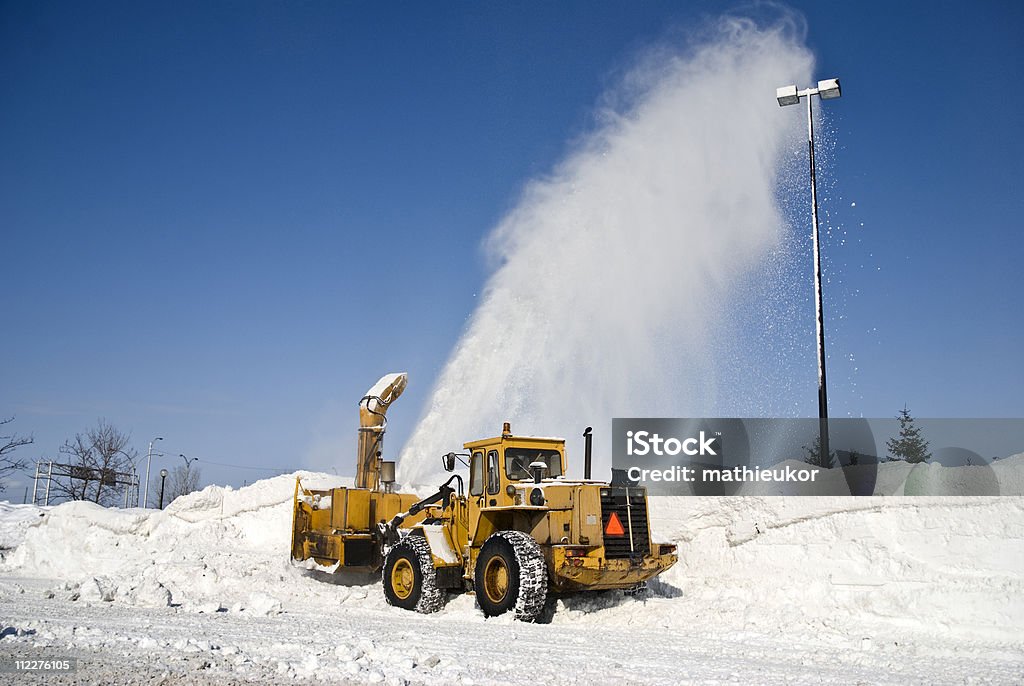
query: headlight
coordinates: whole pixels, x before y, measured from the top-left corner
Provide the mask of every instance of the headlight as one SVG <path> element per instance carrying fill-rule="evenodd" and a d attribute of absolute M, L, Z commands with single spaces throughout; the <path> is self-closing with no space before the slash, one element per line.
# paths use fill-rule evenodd
<path fill-rule="evenodd" d="M 531 491 L 530 497 L 530 501 L 531 505 L 538 506 L 543 506 L 545 503 L 545 499 L 544 495 L 543 490 L 539 488 L 536 488 Z"/>

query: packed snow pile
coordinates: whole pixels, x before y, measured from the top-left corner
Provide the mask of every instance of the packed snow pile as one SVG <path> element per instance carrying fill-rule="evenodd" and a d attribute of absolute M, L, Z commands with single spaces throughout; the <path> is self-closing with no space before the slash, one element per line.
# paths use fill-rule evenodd
<path fill-rule="evenodd" d="M 44 509 L 26 505 L 13 505 L 8 502 L 0 502 L 0 561 L 22 542 L 28 529 L 46 515 Z"/>
<path fill-rule="evenodd" d="M 1024 501 L 1017 497 L 802 497 L 798 498 L 724 497 L 716 498 L 651 498 L 651 518 L 654 537 L 678 542 L 681 560 L 656 583 L 668 595 L 681 595 L 674 604 L 676 621 L 696 623 L 712 619 L 751 629 L 823 627 L 839 630 L 891 627 L 1024 642 Z"/>
<path fill-rule="evenodd" d="M 933 462 L 911 463 L 896 461 L 842 467 L 818 471 L 814 482 L 748 481 L 739 485 L 738 495 L 833 495 L 838 494 L 892 496 L 910 495 L 921 496 L 963 496 L 1024 495 L 1024 454 L 1017 454 L 1003 459 L 981 464 L 948 467 Z M 808 468 L 807 463 L 796 460 L 788 460 L 772 467 L 776 469 L 788 467 L 795 470 Z"/>
<path fill-rule="evenodd" d="M 289 550 L 292 500 L 296 475 L 312 486 L 323 484 L 343 485 L 336 476 L 302 472 L 268 479 L 240 489 L 213 486 L 177 499 L 163 510 L 110 509 L 86 502 L 70 502 L 51 508 L 40 518 L 40 508 L 20 506 L 22 521 L 31 521 L 28 512 L 34 511 L 36 526 L 21 529 L 24 540 L 0 565 L 0 570 L 63 581 L 50 592 L 71 599 L 114 601 L 143 606 L 177 605 L 190 612 L 234 611 L 266 615 L 282 611 L 281 597 L 300 597 L 307 601 L 326 588 L 289 566 Z M 344 601 L 344 589 L 332 590 L 332 602 Z M 18 530 L 4 535 L 16 537 Z"/>
<path fill-rule="evenodd" d="M 680 563 L 653 582 L 642 602 L 613 592 L 567 597 L 556 602 L 551 622 L 679 628 L 709 624 L 741 630 L 857 632 L 890 628 L 988 637 L 1000 641 L 1024 643 L 1024 502 L 1018 497 L 651 497 L 650 504 L 654 540 L 678 543 Z M 332 584 L 288 561 L 294 476 L 286 474 L 238 490 L 213 486 L 176 500 L 164 511 L 106 509 L 82 501 L 49 508 L 5 507 L 4 536 L 17 537 L 6 529 L 20 527 L 25 540 L 1 562 L 0 572 L 10 576 L 53 579 L 47 593 L 59 599 L 147 607 L 173 606 L 185 612 L 272 615 L 315 606 L 403 612 L 387 606 L 378 583 Z M 471 595 L 453 598 L 437 618 L 487 622 L 475 607 Z M 304 483 L 313 487 L 340 485 L 336 476 L 300 473 Z M 1024 466 L 1018 457 L 999 467 L 1020 473 Z"/>

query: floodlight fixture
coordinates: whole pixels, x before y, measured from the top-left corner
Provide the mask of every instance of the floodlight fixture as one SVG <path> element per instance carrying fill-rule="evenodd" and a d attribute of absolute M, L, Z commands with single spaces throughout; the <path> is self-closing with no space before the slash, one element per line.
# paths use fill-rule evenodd
<path fill-rule="evenodd" d="M 777 88 L 777 99 L 780 106 L 785 106 L 799 103 L 799 97 L 796 84 L 788 86 Z"/>
<path fill-rule="evenodd" d="M 835 99 L 841 97 L 841 89 L 839 81 L 837 78 L 818 81 L 817 90 L 820 98 L 824 100 L 831 99 Z"/>

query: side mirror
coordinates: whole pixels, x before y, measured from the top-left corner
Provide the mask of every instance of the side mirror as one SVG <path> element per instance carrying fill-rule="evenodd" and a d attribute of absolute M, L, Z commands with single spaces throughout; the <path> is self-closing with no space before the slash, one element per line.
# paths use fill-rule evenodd
<path fill-rule="evenodd" d="M 454 471 L 456 458 L 455 454 L 451 452 L 443 456 L 443 466 L 446 472 L 450 472 Z"/>

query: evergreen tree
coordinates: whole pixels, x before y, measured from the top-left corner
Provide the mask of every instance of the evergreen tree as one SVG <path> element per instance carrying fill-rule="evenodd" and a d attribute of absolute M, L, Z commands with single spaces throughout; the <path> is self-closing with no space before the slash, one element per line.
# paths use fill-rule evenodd
<path fill-rule="evenodd" d="M 890 456 L 890 460 L 895 461 L 903 460 L 909 463 L 921 463 L 931 458 L 931 453 L 928 452 L 928 442 L 923 439 L 920 428 L 914 425 L 914 420 L 906 406 L 905 406 L 897 418 L 900 425 L 899 436 L 888 440 L 887 445 Z"/>
<path fill-rule="evenodd" d="M 807 464 L 814 466 L 830 468 L 837 463 L 837 452 L 830 449 L 828 462 L 823 464 L 821 445 L 821 438 L 819 434 L 815 439 L 812 446 L 802 446 L 807 453 L 804 460 Z"/>

